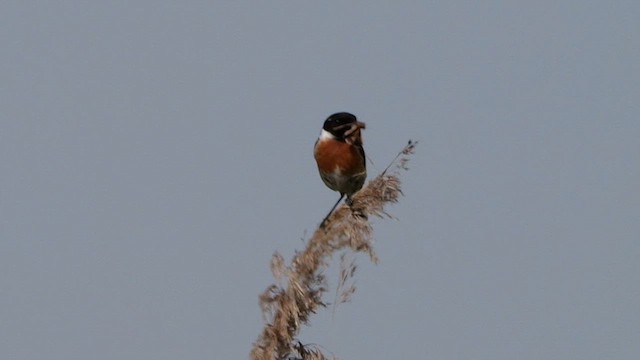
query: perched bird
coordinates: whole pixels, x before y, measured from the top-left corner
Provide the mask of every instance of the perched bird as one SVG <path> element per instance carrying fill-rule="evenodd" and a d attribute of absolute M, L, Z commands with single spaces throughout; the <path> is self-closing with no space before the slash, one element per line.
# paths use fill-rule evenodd
<path fill-rule="evenodd" d="M 339 112 L 328 117 L 324 123 L 323 127 L 314 147 L 314 156 L 322 179 L 327 187 L 340 193 L 340 197 L 329 213 L 322 222 L 320 226 L 322 226 L 346 194 L 346 202 L 350 207 L 352 203 L 351 196 L 362 188 L 366 178 L 366 163 L 361 134 L 361 129 L 365 129 L 365 124 L 358 121 L 354 115 L 346 112 Z"/>

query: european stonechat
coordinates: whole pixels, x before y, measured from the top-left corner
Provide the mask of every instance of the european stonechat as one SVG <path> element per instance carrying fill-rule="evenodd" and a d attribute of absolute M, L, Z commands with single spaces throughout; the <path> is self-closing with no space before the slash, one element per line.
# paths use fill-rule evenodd
<path fill-rule="evenodd" d="M 322 226 L 345 195 L 347 204 L 352 205 L 351 196 L 362 188 L 366 178 L 366 163 L 361 134 L 361 129 L 365 129 L 365 124 L 357 120 L 355 115 L 345 112 L 339 112 L 328 117 L 325 121 L 319 137 L 314 145 L 314 156 L 317 163 L 320 175 L 325 185 L 331 189 L 340 193 L 340 197 L 321 224 Z"/>

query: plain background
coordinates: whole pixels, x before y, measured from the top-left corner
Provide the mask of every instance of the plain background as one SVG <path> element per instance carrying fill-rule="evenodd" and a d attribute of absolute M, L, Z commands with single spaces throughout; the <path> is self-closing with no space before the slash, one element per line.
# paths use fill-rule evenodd
<path fill-rule="evenodd" d="M 636 1 L 408 1 L 404 2 L 200 1 L 4 1 L 0 9 L 0 359 L 245 359 L 263 324 L 256 297 L 273 281 L 267 265 L 274 250 L 290 258 L 338 197 L 321 183 L 310 152 L 325 117 L 336 111 L 351 111 L 369 126 L 364 133 L 371 177 L 380 171 L 409 138 L 421 141 L 407 173 L 403 174 L 405 198 L 388 210 L 399 220 L 373 220 L 380 265 L 372 266 L 365 257 L 358 257 L 357 291 L 351 303 L 318 314 L 300 336 L 303 342 L 317 344 L 341 359 L 636 359 L 640 357 L 640 106 L 640 4 Z"/>

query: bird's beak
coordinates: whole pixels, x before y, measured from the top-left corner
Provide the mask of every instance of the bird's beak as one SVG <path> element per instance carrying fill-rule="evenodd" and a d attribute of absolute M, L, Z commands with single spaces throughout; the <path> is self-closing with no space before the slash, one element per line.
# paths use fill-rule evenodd
<path fill-rule="evenodd" d="M 349 130 L 346 131 L 344 135 L 346 137 L 348 137 L 357 132 L 359 132 L 360 129 L 364 129 L 366 127 L 365 123 L 364 123 L 357 121 L 355 123 L 347 124 L 350 126 Z"/>

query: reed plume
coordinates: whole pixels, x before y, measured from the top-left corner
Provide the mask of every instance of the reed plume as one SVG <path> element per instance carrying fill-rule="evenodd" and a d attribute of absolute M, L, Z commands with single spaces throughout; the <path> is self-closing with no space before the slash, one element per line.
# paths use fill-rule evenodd
<path fill-rule="evenodd" d="M 382 218 L 391 217 L 384 209 L 385 205 L 397 202 L 401 192 L 399 176 L 400 171 L 408 169 L 406 165 L 409 155 L 413 153 L 416 143 L 410 140 L 391 162 L 383 172 L 371 180 L 359 191 L 353 195 L 353 203 L 351 207 L 343 204 L 335 210 L 323 228 L 318 228 L 309 239 L 304 250 L 295 253 L 290 264 L 286 264 L 284 258 L 276 251 L 271 260 L 270 269 L 278 282 L 269 286 L 258 298 L 266 324 L 254 345 L 250 355 L 252 360 L 290 360 L 294 359 L 315 360 L 328 359 L 317 346 L 303 344 L 296 338 L 302 325 L 308 324 L 310 316 L 320 308 L 329 305 L 322 297 L 328 292 L 327 281 L 324 274 L 334 253 L 343 251 L 367 254 L 373 263 L 377 263 L 378 259 L 374 251 L 372 241 L 372 227 L 368 220 L 372 215 Z M 334 304 L 349 301 L 351 296 L 355 291 L 355 286 L 349 284 L 356 271 L 356 262 L 346 260 L 344 252 L 341 257 L 341 272 Z"/>

